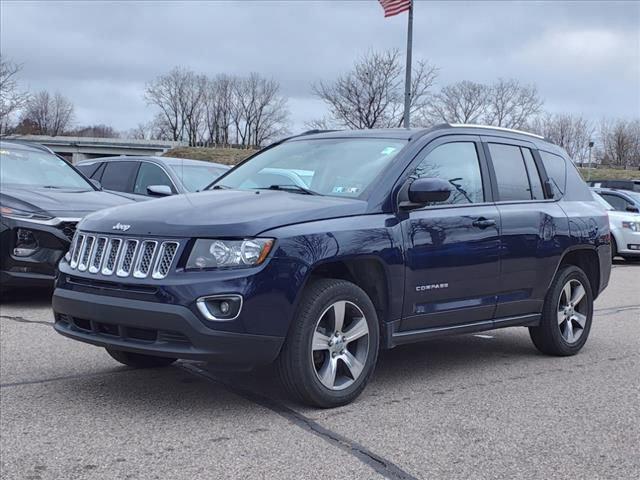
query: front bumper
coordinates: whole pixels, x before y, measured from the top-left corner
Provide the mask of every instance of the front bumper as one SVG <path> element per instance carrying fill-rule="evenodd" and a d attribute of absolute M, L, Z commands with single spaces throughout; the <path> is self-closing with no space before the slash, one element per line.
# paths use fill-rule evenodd
<path fill-rule="evenodd" d="M 620 235 L 620 239 L 616 239 L 618 249 L 618 253 L 625 256 L 640 256 L 640 232 L 635 232 L 628 229 L 623 228 L 619 230 Z"/>
<path fill-rule="evenodd" d="M 56 288 L 53 297 L 53 307 L 55 318 L 55 330 L 65 336 L 94 345 L 149 355 L 214 362 L 226 365 L 249 367 L 267 364 L 276 359 L 284 341 L 283 337 L 230 332 L 210 329 L 188 308 L 182 306 L 101 295 Z"/>
<path fill-rule="evenodd" d="M 52 287 L 57 265 L 59 261 L 69 248 L 71 236 L 75 230 L 77 219 L 62 220 L 56 224 L 39 223 L 5 217 L 3 216 L 0 225 L 0 282 L 3 287 L 24 287 L 41 286 Z M 34 254 L 24 257 L 20 257 L 13 254 L 18 229 L 30 230 L 38 241 L 38 249 Z"/>

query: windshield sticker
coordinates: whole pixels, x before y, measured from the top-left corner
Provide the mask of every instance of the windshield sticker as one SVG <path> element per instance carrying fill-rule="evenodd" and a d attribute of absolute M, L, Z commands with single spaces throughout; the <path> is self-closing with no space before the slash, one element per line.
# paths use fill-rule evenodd
<path fill-rule="evenodd" d="M 396 150 L 396 148 L 394 147 L 385 147 L 381 152 L 382 155 L 388 155 L 393 154 Z"/>
<path fill-rule="evenodd" d="M 341 193 L 354 194 L 358 194 L 360 191 L 360 187 L 354 186 L 347 187 L 341 186 L 337 186 L 333 188 L 332 193 Z"/>

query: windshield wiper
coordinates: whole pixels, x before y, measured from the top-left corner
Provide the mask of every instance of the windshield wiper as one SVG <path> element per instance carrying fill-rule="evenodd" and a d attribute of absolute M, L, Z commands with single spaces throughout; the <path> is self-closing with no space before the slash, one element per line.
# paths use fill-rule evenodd
<path fill-rule="evenodd" d="M 264 188 L 258 188 L 260 189 L 277 190 L 284 191 L 288 191 L 296 193 L 311 195 L 322 195 L 319 193 L 314 191 L 298 185 L 294 184 L 273 184 L 268 187 Z"/>
<path fill-rule="evenodd" d="M 232 188 L 225 185 L 215 185 L 210 189 L 215 190 L 230 189 Z"/>

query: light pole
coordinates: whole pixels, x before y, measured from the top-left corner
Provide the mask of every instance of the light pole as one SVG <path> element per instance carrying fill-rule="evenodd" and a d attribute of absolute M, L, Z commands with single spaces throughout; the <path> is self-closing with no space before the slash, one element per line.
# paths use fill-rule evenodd
<path fill-rule="evenodd" d="M 588 176 L 588 180 L 591 180 L 592 159 L 592 149 L 594 145 L 594 143 L 593 141 L 589 141 L 588 145 L 589 151 L 589 159 L 588 163 L 589 165 Z"/>

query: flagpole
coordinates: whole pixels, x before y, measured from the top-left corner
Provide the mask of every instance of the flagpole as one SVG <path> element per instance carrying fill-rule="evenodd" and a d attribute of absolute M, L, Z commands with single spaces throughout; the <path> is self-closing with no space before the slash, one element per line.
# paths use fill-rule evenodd
<path fill-rule="evenodd" d="M 410 6 L 408 14 L 408 25 L 407 42 L 406 65 L 405 93 L 404 116 L 403 123 L 405 128 L 410 128 L 410 115 L 411 93 L 411 81 L 412 59 L 412 44 L 413 22 L 413 6 L 415 2 L 412 0 Z"/>

